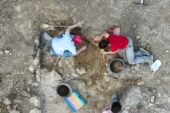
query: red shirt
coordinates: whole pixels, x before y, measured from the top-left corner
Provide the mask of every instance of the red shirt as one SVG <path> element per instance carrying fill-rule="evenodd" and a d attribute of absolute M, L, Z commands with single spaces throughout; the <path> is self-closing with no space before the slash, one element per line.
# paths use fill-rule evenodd
<path fill-rule="evenodd" d="M 123 49 L 127 47 L 128 43 L 128 40 L 125 36 L 121 35 L 110 35 L 108 38 L 109 43 L 112 51 L 114 52 L 119 49 Z"/>

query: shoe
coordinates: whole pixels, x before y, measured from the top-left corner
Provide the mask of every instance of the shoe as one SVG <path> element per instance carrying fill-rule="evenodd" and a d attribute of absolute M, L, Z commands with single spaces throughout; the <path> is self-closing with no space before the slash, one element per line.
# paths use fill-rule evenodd
<path fill-rule="evenodd" d="M 112 103 L 119 101 L 118 100 L 118 99 L 117 95 L 113 95 L 112 98 Z"/>
<path fill-rule="evenodd" d="M 153 63 L 150 67 L 151 67 L 151 72 L 152 70 L 153 74 L 160 68 L 161 64 L 162 64 L 160 60 L 157 60 L 154 62 Z"/>

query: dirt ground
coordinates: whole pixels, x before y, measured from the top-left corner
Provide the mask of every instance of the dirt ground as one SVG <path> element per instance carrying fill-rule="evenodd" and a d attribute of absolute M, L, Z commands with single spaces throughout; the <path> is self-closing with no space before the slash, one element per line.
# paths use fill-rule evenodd
<path fill-rule="evenodd" d="M 170 113 L 170 89 L 169 85 L 170 81 L 169 73 L 170 61 L 169 57 L 170 55 L 170 33 L 170 0 L 145 0 L 148 6 L 138 6 L 132 3 L 139 0 L 1 0 L 0 3 L 0 113 L 70 113 L 72 112 L 61 97 L 56 94 L 56 86 L 65 79 L 71 79 L 70 84 L 73 88 L 77 89 L 87 102 L 87 105 L 82 108 L 78 113 L 102 113 L 102 110 L 110 104 L 112 95 L 116 94 L 119 96 L 122 107 L 122 113 Z M 136 48 L 143 47 L 153 54 L 155 59 L 160 59 L 162 63 L 161 68 L 153 76 L 148 65 L 146 64 L 134 65 L 126 65 L 126 69 L 121 73 L 122 79 L 115 79 L 107 72 L 107 68 L 98 49 L 89 42 L 89 38 L 98 35 L 112 25 L 117 25 L 121 26 L 121 33 L 133 39 Z M 80 20 L 84 20 L 85 23 L 82 30 L 84 37 L 86 37 L 86 44 L 89 48 L 80 55 L 74 58 L 65 59 L 57 57 L 52 57 L 49 53 L 49 48 L 46 46 L 40 49 L 38 48 L 39 42 L 39 36 L 42 31 L 40 27 L 42 23 L 46 23 L 50 25 L 64 25 L 68 26 Z M 56 35 L 64 29 L 62 28 L 50 32 L 51 34 Z"/>

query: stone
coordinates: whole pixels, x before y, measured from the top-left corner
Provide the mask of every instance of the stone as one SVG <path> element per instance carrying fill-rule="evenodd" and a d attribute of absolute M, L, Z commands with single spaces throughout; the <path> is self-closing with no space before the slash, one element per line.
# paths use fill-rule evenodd
<path fill-rule="evenodd" d="M 39 41 L 40 40 L 36 39 L 35 38 L 34 43 L 36 46 L 39 46 Z"/>
<path fill-rule="evenodd" d="M 77 67 L 76 72 L 81 75 L 86 73 L 87 72 L 85 68 L 82 68 L 78 69 Z"/>
<path fill-rule="evenodd" d="M 77 78 L 81 77 L 77 74 L 75 73 L 70 74 L 73 76 L 71 77 Z"/>
<path fill-rule="evenodd" d="M 135 38 L 139 39 L 142 37 L 138 36 Z"/>
<path fill-rule="evenodd" d="M 17 110 L 13 110 L 9 113 L 19 113 L 21 112 Z"/>
<path fill-rule="evenodd" d="M 39 98 L 36 96 L 32 97 L 29 99 L 29 101 L 30 103 L 37 107 L 40 107 L 40 98 Z"/>
<path fill-rule="evenodd" d="M 39 109 L 35 108 L 29 111 L 31 112 L 28 113 L 41 113 L 41 111 Z"/>
<path fill-rule="evenodd" d="M 104 77 L 104 81 L 109 82 L 110 81 L 110 77 L 105 75 Z"/>
<path fill-rule="evenodd" d="M 21 90 L 21 95 L 25 97 L 30 97 L 30 94 L 24 90 L 22 92 Z"/>
<path fill-rule="evenodd" d="M 38 87 L 39 85 L 39 83 L 38 82 L 34 82 L 33 81 L 32 86 Z"/>
<path fill-rule="evenodd" d="M 4 98 L 4 104 L 6 105 L 10 105 L 11 103 L 11 99 L 10 101 L 7 97 L 5 100 Z"/>
<path fill-rule="evenodd" d="M 39 82 L 41 81 L 41 74 L 40 69 L 39 67 L 36 71 L 36 81 Z"/>
<path fill-rule="evenodd" d="M 31 66 L 29 67 L 29 71 L 33 73 L 34 72 L 34 68 L 35 67 Z"/>
<path fill-rule="evenodd" d="M 162 97 L 160 92 L 159 94 L 158 92 L 158 97 Z"/>
<path fill-rule="evenodd" d="M 7 49 L 5 50 L 4 51 L 5 54 L 9 54 L 11 52 Z"/>
<path fill-rule="evenodd" d="M 22 11 L 21 10 L 21 6 L 15 6 L 14 9 L 18 12 Z"/>
<path fill-rule="evenodd" d="M 144 85 L 145 83 L 145 81 L 141 80 L 140 79 L 137 83 L 137 85 Z"/>
<path fill-rule="evenodd" d="M 155 96 L 152 96 L 151 99 L 151 103 L 154 103 L 155 101 Z"/>
<path fill-rule="evenodd" d="M 12 111 L 10 105 L 7 105 L 7 107 L 8 111 Z"/>

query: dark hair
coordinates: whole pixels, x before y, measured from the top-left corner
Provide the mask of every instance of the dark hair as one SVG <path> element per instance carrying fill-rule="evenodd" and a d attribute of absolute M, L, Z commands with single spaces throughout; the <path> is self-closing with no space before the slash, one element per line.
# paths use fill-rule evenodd
<path fill-rule="evenodd" d="M 118 102 L 114 102 L 111 107 L 111 111 L 114 113 L 117 113 L 121 111 L 121 104 Z"/>
<path fill-rule="evenodd" d="M 100 47 L 98 48 L 105 49 L 107 46 L 108 48 L 109 43 L 108 40 L 104 39 L 100 41 L 98 46 Z"/>
<path fill-rule="evenodd" d="M 69 95 L 69 89 L 66 85 L 62 85 L 57 88 L 57 92 L 60 96 L 64 97 Z"/>

